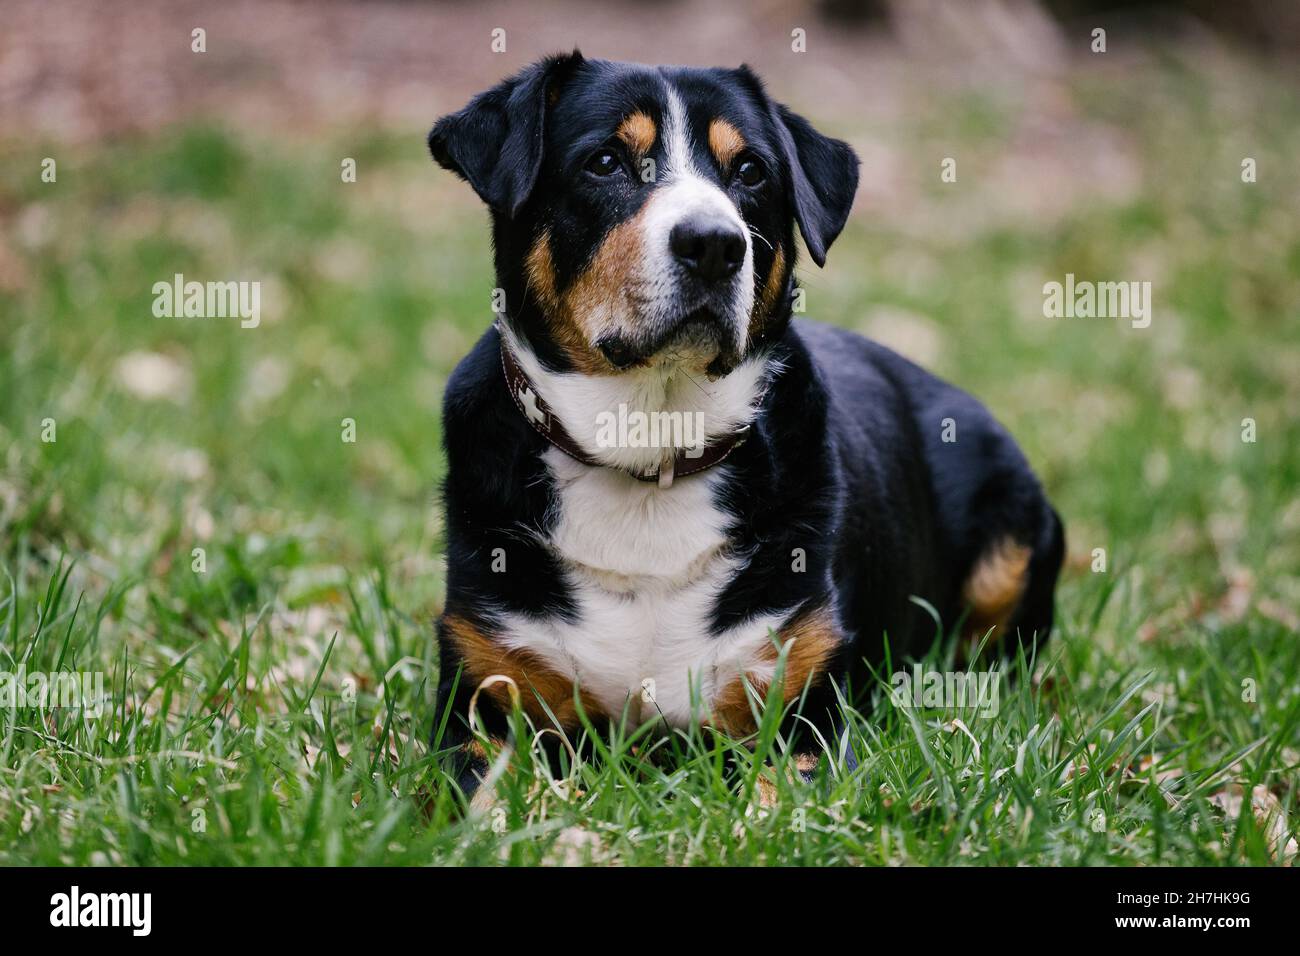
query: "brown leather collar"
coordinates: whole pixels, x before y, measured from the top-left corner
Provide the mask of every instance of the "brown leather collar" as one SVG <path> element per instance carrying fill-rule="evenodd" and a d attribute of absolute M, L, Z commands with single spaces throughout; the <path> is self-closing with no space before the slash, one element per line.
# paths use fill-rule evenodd
<path fill-rule="evenodd" d="M 550 409 L 517 361 L 504 335 L 499 329 L 501 363 L 507 388 L 514 403 L 529 424 L 550 443 L 575 460 L 592 467 L 612 467 L 587 455 Z M 656 481 L 662 489 L 670 487 L 675 479 L 703 471 L 721 462 L 746 440 L 750 426 L 746 425 L 735 432 L 700 449 L 682 449 L 671 458 L 666 456 L 660 465 L 644 472 L 621 469 L 641 481 Z"/>

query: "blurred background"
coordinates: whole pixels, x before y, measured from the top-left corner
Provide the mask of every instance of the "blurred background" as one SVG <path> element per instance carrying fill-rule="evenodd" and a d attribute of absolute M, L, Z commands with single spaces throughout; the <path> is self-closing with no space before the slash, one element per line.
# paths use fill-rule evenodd
<path fill-rule="evenodd" d="M 489 322 L 490 260 L 485 215 L 469 189 L 429 161 L 423 140 L 434 119 L 540 55 L 580 47 L 588 56 L 703 65 L 752 64 L 777 96 L 856 147 L 864 165 L 854 216 L 823 271 L 803 264 L 810 316 L 871 334 L 982 397 L 1023 443 L 1069 526 L 1073 573 L 1062 594 L 1069 613 L 1084 613 L 1095 547 L 1131 582 L 1141 633 L 1155 640 L 1192 618 L 1260 614 L 1293 630 L 1300 601 L 1300 215 L 1299 4 L 1277 0 L 1151 4 L 1021 0 L 757 2 L 142 2 L 6 0 L 0 30 L 0 539 L 9 572 L 38 584 L 64 555 L 77 558 L 76 585 L 96 595 L 120 586 L 146 638 L 165 623 L 211 631 L 269 602 L 286 632 L 315 646 L 332 626 L 349 631 L 341 595 L 356 576 L 373 578 L 411 621 L 426 622 L 441 601 L 439 400 L 449 372 Z M 1125 321 L 1044 319 L 1042 286 L 1072 273 L 1080 279 L 1151 281 L 1152 326 L 1137 331 Z M 173 277 L 262 282 L 262 323 L 154 318 L 152 285 Z M 208 551 L 208 577 L 191 574 L 192 548 Z M 1242 443 L 1242 419 L 1257 421 L 1258 442 Z M 356 420 L 356 444 L 340 441 L 342 419 Z M 940 182 L 940 163 L 955 158 L 957 182 Z M 41 441 L 44 420 L 57 422 L 57 442 Z M 1257 182 L 1242 182 L 1245 158 L 1256 161 Z M 57 179 L 42 180 L 44 159 L 56 160 Z M 356 160 L 356 182 L 340 176 L 345 160 Z"/>

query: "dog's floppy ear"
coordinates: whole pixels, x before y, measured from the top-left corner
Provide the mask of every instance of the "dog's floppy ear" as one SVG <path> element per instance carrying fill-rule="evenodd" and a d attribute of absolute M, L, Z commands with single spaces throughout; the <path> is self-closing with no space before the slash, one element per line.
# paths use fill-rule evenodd
<path fill-rule="evenodd" d="M 843 141 L 827 137 L 816 131 L 807 120 L 779 104 L 774 104 L 775 119 L 790 174 L 790 186 L 796 218 L 810 254 L 819 267 L 824 265 L 828 248 L 840 233 L 848 217 L 857 188 L 859 176 L 859 159 L 851 147 Z"/>
<path fill-rule="evenodd" d="M 559 74 L 583 62 L 577 49 L 572 54 L 547 57 L 473 99 L 466 107 L 437 121 L 428 138 L 429 149 L 437 163 L 463 177 L 491 209 L 513 218 L 529 197 L 537 178 L 542 158 L 544 117 L 548 103 L 548 91 Z"/>

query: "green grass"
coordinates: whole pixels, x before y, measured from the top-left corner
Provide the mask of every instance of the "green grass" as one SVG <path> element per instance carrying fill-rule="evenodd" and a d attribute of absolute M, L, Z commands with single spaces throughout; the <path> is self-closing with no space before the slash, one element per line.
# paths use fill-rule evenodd
<path fill-rule="evenodd" d="M 1300 421 L 1300 196 L 1289 170 L 1300 147 L 1300 104 L 1267 76 L 1246 76 L 1249 109 L 1209 109 L 1204 87 L 1168 66 L 1146 80 L 1092 77 L 1075 93 L 1131 165 L 1129 191 L 1066 197 L 1055 212 L 1018 208 L 992 180 L 1017 139 L 1014 100 L 944 103 L 879 135 L 898 147 L 904 196 L 896 209 L 861 208 L 823 273 L 805 266 L 810 315 L 916 345 L 928 365 L 983 398 L 1021 441 L 1067 523 L 1072 559 L 1059 591 L 1059 629 L 1030 674 L 1004 688 L 997 717 L 880 705 L 850 721 L 861 767 L 825 763 L 815 782 L 790 782 L 770 708 L 754 752 L 698 730 L 662 740 L 591 729 L 602 757 L 548 776 L 522 741 L 493 811 L 467 814 L 427 746 L 437 674 L 431 626 L 442 596 L 438 401 L 448 373 L 489 320 L 490 259 L 484 218 L 467 188 L 431 168 L 418 135 L 366 129 L 309 140 L 255 138 L 205 126 L 94 148 L 8 143 L 0 199 L 0 672 L 102 672 L 109 703 L 96 720 L 77 710 L 0 709 L 0 863 L 212 864 L 525 863 L 582 859 L 621 863 L 1274 864 L 1272 824 L 1222 796 L 1232 787 L 1264 788 L 1295 832 L 1300 758 Z M 1156 319 L 1141 332 L 1110 321 L 1042 319 L 1040 286 L 1070 271 L 1082 278 L 1153 279 Z M 263 323 L 153 318 L 151 285 L 179 271 L 194 279 L 263 279 Z M 132 390 L 131 353 L 160 354 L 175 380 L 155 399 Z M 752 806 L 757 774 L 777 780 L 777 807 Z M 959 184 L 939 186 L 938 157 L 959 156 Z M 1258 158 L 1261 182 L 1240 183 L 1240 154 Z M 58 183 L 39 181 L 41 157 L 58 158 Z M 358 183 L 340 182 L 342 157 L 358 159 Z M 980 118 L 949 129 L 944 118 L 959 107 Z M 1244 417 L 1257 420 L 1258 441 L 1240 441 Z M 356 420 L 357 442 L 341 441 L 342 419 Z M 1093 549 L 1106 549 L 1106 571 L 1092 572 Z M 43 420 L 54 419 L 57 441 L 42 442 Z"/>

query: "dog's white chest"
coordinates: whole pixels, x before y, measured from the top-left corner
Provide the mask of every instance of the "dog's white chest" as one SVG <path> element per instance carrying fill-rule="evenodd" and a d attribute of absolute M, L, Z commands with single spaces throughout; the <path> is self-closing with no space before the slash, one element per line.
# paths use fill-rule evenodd
<path fill-rule="evenodd" d="M 618 716 L 627 705 L 632 716 L 648 719 L 659 713 L 675 727 L 706 716 L 715 693 L 742 673 L 760 673 L 764 666 L 762 653 L 780 619 L 757 618 L 717 635 L 709 632 L 709 619 L 719 594 L 744 562 L 726 549 L 727 515 L 713 503 L 713 486 L 726 475 L 722 467 L 678 482 L 666 490 L 613 470 L 580 465 L 553 448 L 545 456 L 559 488 L 559 509 L 548 543 L 565 566 L 577 608 L 574 622 L 509 615 L 501 639 L 514 648 L 530 650 L 557 671 L 572 678 L 610 715 Z"/>

